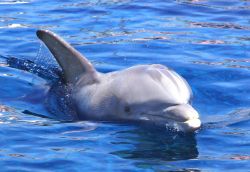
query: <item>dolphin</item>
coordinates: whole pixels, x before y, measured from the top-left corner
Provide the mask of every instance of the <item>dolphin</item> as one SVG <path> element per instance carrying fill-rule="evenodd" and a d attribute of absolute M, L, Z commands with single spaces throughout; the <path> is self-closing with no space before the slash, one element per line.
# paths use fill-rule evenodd
<path fill-rule="evenodd" d="M 186 80 L 169 68 L 160 64 L 144 65 L 139 65 L 128 68 L 124 70 L 107 73 L 98 72 L 93 66 L 90 61 L 63 39 L 54 33 L 48 30 L 37 30 L 37 37 L 46 45 L 57 61 L 62 69 L 64 79 L 66 84 L 72 87 L 71 97 L 76 109 L 77 114 L 80 119 L 103 121 L 143 121 L 175 128 L 180 131 L 187 132 L 192 132 L 200 128 L 201 124 L 198 112 L 189 104 L 192 97 L 192 92 Z"/>

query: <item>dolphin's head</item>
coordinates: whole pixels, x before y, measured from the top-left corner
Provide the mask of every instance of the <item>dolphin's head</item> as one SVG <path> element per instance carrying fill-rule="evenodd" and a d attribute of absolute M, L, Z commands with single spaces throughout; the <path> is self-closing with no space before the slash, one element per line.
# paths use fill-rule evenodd
<path fill-rule="evenodd" d="M 122 116 L 126 119 L 128 118 L 132 120 L 137 119 L 146 121 L 161 125 L 163 124 L 181 131 L 194 131 L 200 128 L 201 124 L 198 112 L 191 106 L 192 92 L 187 82 L 182 77 L 172 70 L 162 65 L 139 65 L 117 73 L 117 75 L 112 78 L 115 82 L 112 82 L 112 90 L 120 100 L 125 100 L 121 103 L 119 113 L 122 114 L 121 111 L 125 111 Z"/>
<path fill-rule="evenodd" d="M 144 105 L 146 104 L 131 106 L 126 106 L 125 108 L 128 112 L 128 107 L 131 108 L 129 113 L 134 115 L 123 114 L 125 119 L 133 117 L 132 118 L 131 120 L 136 120 L 143 121 L 147 123 L 153 124 L 157 126 L 163 126 L 178 131 L 187 132 L 191 132 L 195 131 L 199 129 L 201 125 L 201 121 L 200 121 L 198 112 L 189 104 L 169 105 L 164 106 L 160 107 L 153 104 L 149 103 L 146 108 Z"/>

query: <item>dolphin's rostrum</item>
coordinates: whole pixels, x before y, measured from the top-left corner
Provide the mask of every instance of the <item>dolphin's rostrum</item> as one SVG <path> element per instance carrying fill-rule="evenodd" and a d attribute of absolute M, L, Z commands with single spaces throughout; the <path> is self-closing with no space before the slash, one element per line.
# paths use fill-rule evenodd
<path fill-rule="evenodd" d="M 192 94 L 191 90 L 187 82 L 182 77 L 172 70 L 160 64 L 144 65 L 139 65 L 128 68 L 124 70 L 107 73 L 106 74 L 98 72 L 86 58 L 69 44 L 53 32 L 46 30 L 38 30 L 37 35 L 45 44 L 61 66 L 66 83 L 72 85 L 73 89 L 72 94 L 72 99 L 76 107 L 78 115 L 81 119 L 98 120 L 134 121 L 144 121 L 162 124 L 176 128 L 182 131 L 195 131 L 200 127 L 201 123 L 199 119 L 199 115 L 195 109 L 189 104 Z"/>

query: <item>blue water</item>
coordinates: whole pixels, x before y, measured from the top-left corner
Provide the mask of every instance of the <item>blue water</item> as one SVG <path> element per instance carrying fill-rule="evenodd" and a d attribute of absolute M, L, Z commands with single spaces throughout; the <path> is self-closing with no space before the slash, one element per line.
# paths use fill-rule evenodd
<path fill-rule="evenodd" d="M 1 171 L 191 171 L 250 171 L 250 21 L 250 0 L 186 0 L 166 1 L 100 0 L 76 1 L 62 0 L 0 0 L 0 161 Z M 37 39 L 35 33 L 36 29 L 50 29 L 63 37 L 87 57 L 88 57 L 98 70 L 105 72 L 123 69 L 132 65 L 158 63 L 171 67 L 183 76 L 191 85 L 194 95 L 193 106 L 199 111 L 203 124 L 202 130 L 192 134 L 185 134 L 146 128 L 130 124 L 126 124 L 86 121 L 72 122 L 73 112 L 70 108 L 64 86 L 60 82 L 60 70 L 44 46 Z"/>

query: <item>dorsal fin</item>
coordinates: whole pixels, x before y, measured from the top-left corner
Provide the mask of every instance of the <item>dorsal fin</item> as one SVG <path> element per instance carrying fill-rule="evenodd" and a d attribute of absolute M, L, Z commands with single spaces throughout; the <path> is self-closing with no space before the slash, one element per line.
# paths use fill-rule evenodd
<path fill-rule="evenodd" d="M 73 83 L 73 84 L 78 80 L 81 75 L 85 74 L 89 77 L 94 77 L 89 79 L 94 81 L 97 73 L 95 69 L 89 61 L 79 52 L 68 43 L 53 32 L 46 30 L 38 30 L 37 33 L 38 38 L 43 41 L 45 45 L 46 45 L 53 55 L 61 67 L 63 71 L 65 79 L 67 83 Z"/>

